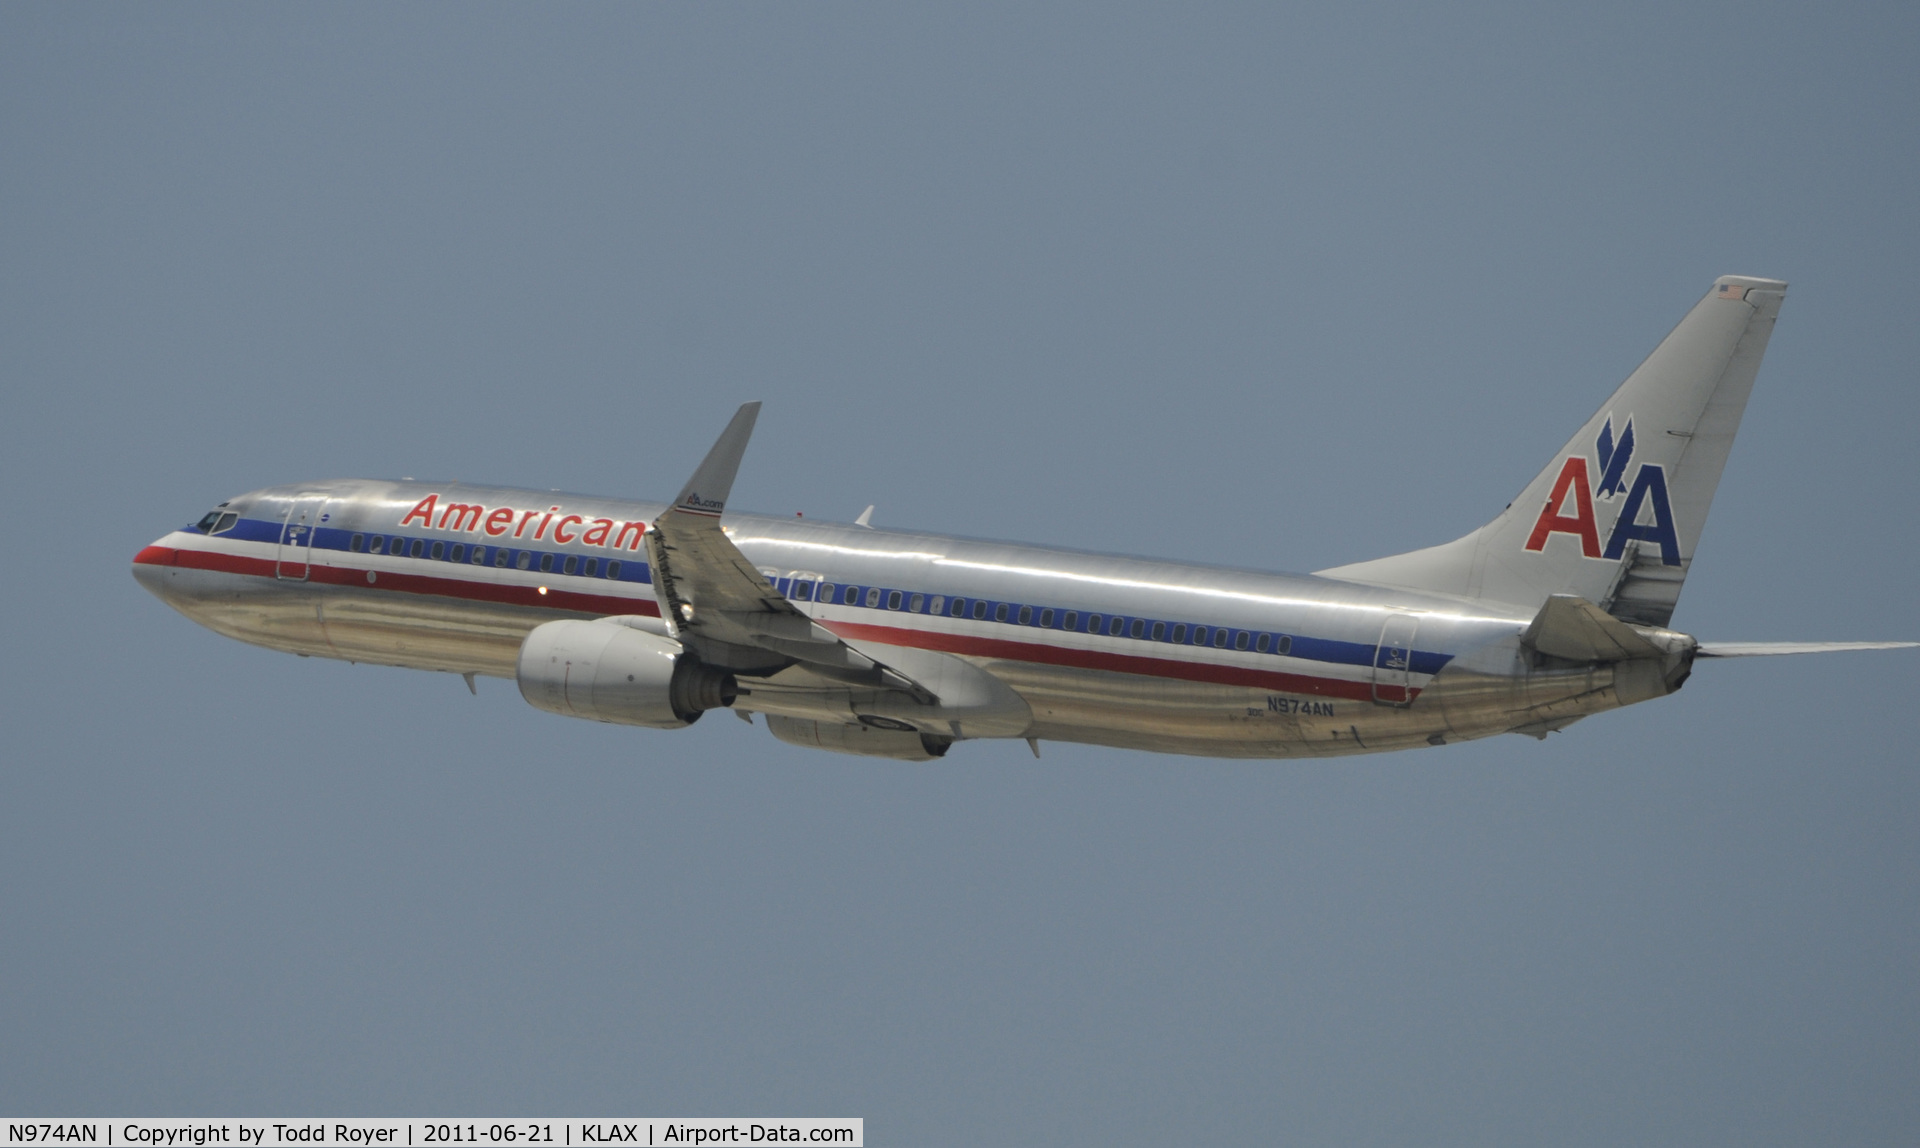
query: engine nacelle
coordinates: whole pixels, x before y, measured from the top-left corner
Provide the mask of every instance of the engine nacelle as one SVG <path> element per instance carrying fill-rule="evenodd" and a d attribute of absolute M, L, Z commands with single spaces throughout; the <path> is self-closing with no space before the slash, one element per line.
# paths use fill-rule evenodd
<path fill-rule="evenodd" d="M 911 729 L 880 728 L 865 724 L 848 724 L 795 718 L 766 714 L 768 727 L 775 737 L 787 743 L 835 752 L 921 762 L 934 760 L 945 755 L 953 739 L 924 733 Z"/>
<path fill-rule="evenodd" d="M 731 706 L 739 692 L 733 675 L 700 662 L 673 639 L 605 621 L 565 620 L 538 625 L 525 639 L 517 663 L 517 681 L 523 697 L 534 707 L 564 716 L 655 728 L 681 728 L 694 722 L 705 710 Z"/>

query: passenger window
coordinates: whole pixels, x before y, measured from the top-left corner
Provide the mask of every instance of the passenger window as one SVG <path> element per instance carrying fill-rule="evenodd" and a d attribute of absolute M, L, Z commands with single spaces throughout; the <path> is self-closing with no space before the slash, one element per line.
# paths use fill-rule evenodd
<path fill-rule="evenodd" d="M 416 539 L 411 542 L 409 552 L 411 557 L 418 558 L 422 557 L 425 549 L 425 544 L 423 540 Z"/>
<path fill-rule="evenodd" d="M 530 568 L 532 557 L 532 552 L 523 551 L 518 554 L 516 562 L 517 569 L 524 571 Z"/>
<path fill-rule="evenodd" d="M 441 541 L 436 540 L 431 543 L 431 558 L 438 561 L 444 557 L 445 549 L 445 544 Z"/>
<path fill-rule="evenodd" d="M 1029 605 L 1022 605 L 1019 610 L 1018 619 L 1020 625 L 1031 625 L 1033 614 L 1033 608 Z"/>
<path fill-rule="evenodd" d="M 621 575 L 621 562 L 617 560 L 610 560 L 607 565 L 606 570 L 606 577 L 609 579 L 618 580 Z"/>
<path fill-rule="evenodd" d="M 1153 641 L 1164 641 L 1166 636 L 1166 623 L 1157 621 L 1153 623 L 1151 636 Z"/>
<path fill-rule="evenodd" d="M 452 546 L 449 557 L 449 561 L 460 562 L 465 560 L 465 548 L 464 544 L 456 544 Z"/>
<path fill-rule="evenodd" d="M 1172 634 L 1171 641 L 1176 644 L 1184 644 L 1187 632 L 1187 626 L 1184 624 L 1176 624 L 1173 629 Z"/>
<path fill-rule="evenodd" d="M 237 521 L 237 513 L 228 512 L 221 515 L 218 522 L 213 529 L 214 534 L 223 533 L 233 528 Z"/>
<path fill-rule="evenodd" d="M 888 592 L 887 599 L 887 610 L 899 610 L 903 601 L 903 592 L 896 590 Z"/>
<path fill-rule="evenodd" d="M 356 533 L 351 536 L 349 547 L 350 551 L 355 553 L 362 552 L 365 540 L 365 535 Z"/>
<path fill-rule="evenodd" d="M 1230 632 L 1222 627 L 1214 631 L 1212 645 L 1217 648 L 1223 648 L 1226 644 Z"/>
<path fill-rule="evenodd" d="M 908 605 L 908 611 L 914 613 L 920 613 L 925 603 L 925 596 L 920 594 L 914 594 L 910 599 Z"/>
<path fill-rule="evenodd" d="M 1054 611 L 1050 608 L 1041 610 L 1039 625 L 1043 628 L 1051 628 L 1054 620 Z"/>
<path fill-rule="evenodd" d="M 498 568 L 506 568 L 509 564 L 511 560 L 511 551 L 505 548 L 495 548 L 493 564 Z"/>
<path fill-rule="evenodd" d="M 1065 614 L 1063 622 L 1063 627 L 1068 630 L 1076 630 L 1078 625 L 1078 617 L 1076 611 L 1070 611 Z"/>
<path fill-rule="evenodd" d="M 476 565 L 484 565 L 486 560 L 486 554 L 487 548 L 483 545 L 476 545 L 472 548 L 471 557 L 471 562 Z"/>
<path fill-rule="evenodd" d="M 1135 619 L 1131 624 L 1129 635 L 1133 638 L 1137 639 L 1143 636 L 1145 628 L 1145 624 L 1143 620 Z"/>
<path fill-rule="evenodd" d="M 865 603 L 868 608 L 873 608 L 878 606 L 880 595 L 880 589 L 876 587 L 870 587 L 867 591 L 865 599 Z"/>
<path fill-rule="evenodd" d="M 1265 653 L 1269 650 L 1271 641 L 1271 635 L 1262 633 L 1258 638 L 1256 644 L 1256 650 L 1261 653 Z"/>
<path fill-rule="evenodd" d="M 953 598 L 950 603 L 949 610 L 949 614 L 953 617 L 964 617 L 966 610 L 966 600 L 961 598 Z"/>
<path fill-rule="evenodd" d="M 585 562 L 583 570 L 584 575 L 590 577 L 597 576 L 598 570 L 598 559 L 590 557 Z"/>
<path fill-rule="evenodd" d="M 540 563 L 540 568 L 541 572 L 552 572 L 554 563 L 554 555 L 550 553 L 541 554 Z"/>
<path fill-rule="evenodd" d="M 1097 633 L 1101 631 L 1103 619 L 1101 615 L 1095 614 L 1088 616 L 1087 633 Z"/>
<path fill-rule="evenodd" d="M 1234 645 L 1234 649 L 1243 651 L 1248 648 L 1250 636 L 1247 632 L 1237 632 L 1235 636 Z"/>
<path fill-rule="evenodd" d="M 564 559 L 563 568 L 563 573 L 569 575 L 575 574 L 578 567 L 578 556 L 574 555 L 566 555 Z"/>
<path fill-rule="evenodd" d="M 972 616 L 976 619 L 984 619 L 987 613 L 988 603 L 983 600 L 974 600 L 972 608 Z"/>
<path fill-rule="evenodd" d="M 1123 631 L 1125 620 L 1120 617 L 1112 617 L 1109 623 L 1109 633 L 1113 636 L 1119 636 Z"/>
<path fill-rule="evenodd" d="M 376 535 L 372 537 L 368 545 L 368 553 L 378 554 L 383 552 L 385 541 L 384 537 Z"/>
<path fill-rule="evenodd" d="M 1206 626 L 1195 626 L 1193 629 L 1193 643 L 1197 645 L 1206 645 L 1208 641 L 1209 632 Z"/>
<path fill-rule="evenodd" d="M 806 581 L 795 580 L 791 588 L 793 599 L 799 601 L 810 601 L 813 583 Z"/>
<path fill-rule="evenodd" d="M 944 612 L 945 602 L 944 596 L 940 595 L 935 595 L 929 600 L 928 613 L 938 615 Z"/>
<path fill-rule="evenodd" d="M 815 600 L 825 603 L 831 603 L 834 599 L 836 588 L 834 584 L 822 582 L 818 590 Z"/>

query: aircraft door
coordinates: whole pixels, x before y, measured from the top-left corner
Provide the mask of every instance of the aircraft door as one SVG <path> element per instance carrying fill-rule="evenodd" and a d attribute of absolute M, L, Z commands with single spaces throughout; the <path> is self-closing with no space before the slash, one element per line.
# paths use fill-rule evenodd
<path fill-rule="evenodd" d="M 1416 615 L 1396 613 L 1388 617 L 1383 626 L 1373 662 L 1372 700 L 1377 704 L 1399 707 L 1410 705 L 1412 700 L 1410 664 L 1419 621 Z"/>
<path fill-rule="evenodd" d="M 283 580 L 304 581 L 309 580 L 311 569 L 311 548 L 315 532 L 326 516 L 324 510 L 328 497 L 325 493 L 301 493 L 289 505 L 279 537 L 275 567 L 276 577 Z"/>

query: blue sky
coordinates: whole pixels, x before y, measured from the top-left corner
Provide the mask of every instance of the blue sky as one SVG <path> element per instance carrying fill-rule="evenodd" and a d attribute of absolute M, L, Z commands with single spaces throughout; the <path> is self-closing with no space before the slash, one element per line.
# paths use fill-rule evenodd
<path fill-rule="evenodd" d="M 526 708 L 510 685 L 298 659 L 225 641 L 169 612 L 126 574 L 137 548 L 235 492 L 305 478 L 418 475 L 658 498 L 676 490 L 739 401 L 767 402 L 732 501 L 740 508 L 913 527 L 1274 569 L 1314 569 L 1448 540 L 1492 516 L 1722 272 L 1793 283 L 1674 624 L 1716 640 L 1916 638 L 1914 464 L 1920 15 L 1897 5 L 941 7 L 19 6 L 0 8 L 0 473 L 16 507 L 1 683 L 0 1106 L 11 1112 L 862 1114 L 876 1143 L 1153 1143 L 1245 1137 L 1327 1143 L 1894 1141 L 1920 1121 L 1912 655 L 1753 660 L 1703 666 L 1681 694 L 1556 734 L 1337 763 L 1227 763 L 1066 746 L 967 744 L 932 768 L 813 755 L 718 717 L 675 735 L 571 723 Z"/>

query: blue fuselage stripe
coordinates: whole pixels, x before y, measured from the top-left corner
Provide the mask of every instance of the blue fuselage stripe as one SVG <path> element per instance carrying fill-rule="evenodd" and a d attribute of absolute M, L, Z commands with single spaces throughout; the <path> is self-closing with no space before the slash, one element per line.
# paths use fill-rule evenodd
<path fill-rule="evenodd" d="M 903 603 L 941 599 L 965 602 L 969 611 L 955 620 L 991 622 L 1014 629 L 1068 632 L 1062 623 L 1070 615 L 1082 622 L 1099 617 L 1102 636 L 1122 637 L 1146 645 L 1174 645 L 1363 667 L 1381 665 L 1390 649 L 1366 643 L 1163 619 L 1143 618 L 1080 608 L 937 595 L 927 590 L 845 584 L 828 577 L 816 584 L 836 587 L 832 605 L 870 610 L 879 614 L 913 614 Z M 596 558 L 603 573 L 610 563 L 619 563 L 617 577 L 573 575 L 582 584 L 610 581 L 651 585 L 650 570 L 641 552 L 585 553 L 579 550 L 546 550 L 416 534 L 368 532 L 322 526 L 313 529 L 312 549 L 344 554 L 369 553 L 363 548 L 373 537 L 383 539 L 383 553 L 375 557 L 412 558 L 407 548 L 418 539 L 429 556 L 434 542 L 442 544 L 443 558 L 422 557 L 416 560 L 478 571 L 492 571 L 499 550 L 513 555 L 506 569 L 517 569 L 518 555 L 530 554 L 529 567 L 537 571 L 542 558 L 550 555 L 556 568 L 568 558 Z M 217 538 L 278 545 L 285 525 L 273 521 L 242 518 Z M 1407 669 L 1419 675 L 1436 675 L 1454 656 L 1446 652 L 1407 650 Z M 1181 643 L 1151 637 L 1157 624 L 1167 636 L 1180 627 L 1190 637 Z M 305 545 L 290 544 L 285 561 L 297 561 Z M 1222 629 L 1229 635 L 1226 646 L 1216 645 L 1210 638 Z M 971 610 L 974 602 L 985 602 L 985 617 L 975 619 Z M 455 545 L 466 548 L 459 562 L 448 557 Z M 1054 624 L 1043 628 L 1037 621 L 1050 610 Z M 787 578 L 780 578 L 776 588 L 791 596 Z M 1270 647 L 1264 651 L 1254 648 L 1264 633 Z M 482 563 L 470 558 L 476 547 L 485 553 Z M 868 607 L 869 591 L 877 591 L 876 604 Z M 353 538 L 361 536 L 363 549 L 354 551 Z M 1029 608 L 1028 623 L 1020 623 L 1022 608 Z M 1133 636 L 1134 622 L 1141 623 L 1142 636 Z M 1205 644 L 1193 640 L 1194 634 L 1208 634 Z M 889 609 L 896 593 L 903 606 Z M 1111 632 L 1112 621 L 1120 621 L 1119 632 Z M 543 572 L 567 576 L 557 569 Z M 1246 648 L 1236 645 L 1245 635 Z"/>

